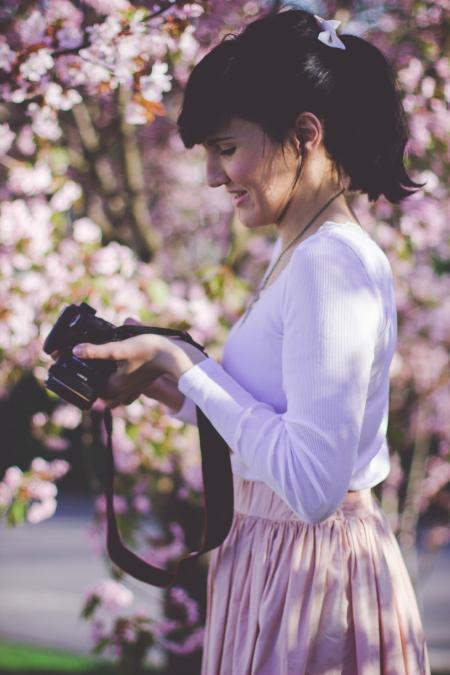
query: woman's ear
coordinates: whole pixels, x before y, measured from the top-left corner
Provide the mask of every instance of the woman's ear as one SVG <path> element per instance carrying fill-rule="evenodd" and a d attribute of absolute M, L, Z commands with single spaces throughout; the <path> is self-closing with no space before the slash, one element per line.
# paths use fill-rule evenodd
<path fill-rule="evenodd" d="M 302 112 L 297 118 L 295 125 L 295 133 L 297 140 L 299 154 L 305 151 L 309 152 L 315 149 L 321 142 L 323 138 L 323 133 L 322 122 L 314 113 L 308 112 Z"/>

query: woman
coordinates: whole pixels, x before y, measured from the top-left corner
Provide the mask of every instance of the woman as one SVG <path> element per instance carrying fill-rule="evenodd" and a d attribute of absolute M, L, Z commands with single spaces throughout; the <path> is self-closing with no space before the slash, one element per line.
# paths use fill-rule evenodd
<path fill-rule="evenodd" d="M 275 223 L 279 235 L 258 294 L 228 335 L 221 365 L 186 345 L 157 336 L 141 336 L 113 344 L 76 348 L 81 357 L 114 358 L 123 362 L 110 384 L 107 401 L 111 407 L 135 399 L 142 391 L 166 403 L 180 419 L 194 423 L 198 405 L 230 446 L 235 495 L 235 514 L 228 538 L 211 555 L 202 675 L 328 675 L 429 674 L 425 641 L 414 593 L 397 542 L 371 489 L 389 474 L 389 450 L 386 440 L 389 394 L 389 370 L 398 337 L 392 270 L 384 252 L 364 230 L 346 201 L 345 191 L 362 191 L 374 202 L 381 194 L 395 204 L 421 187 L 409 179 L 403 166 L 407 127 L 392 70 L 379 50 L 359 37 L 335 34 L 338 25 L 301 10 L 289 10 L 254 21 L 239 36 L 228 36 L 196 65 L 188 82 L 178 125 L 186 148 L 202 142 L 206 151 L 208 184 L 230 192 L 243 226 L 253 229 Z"/>

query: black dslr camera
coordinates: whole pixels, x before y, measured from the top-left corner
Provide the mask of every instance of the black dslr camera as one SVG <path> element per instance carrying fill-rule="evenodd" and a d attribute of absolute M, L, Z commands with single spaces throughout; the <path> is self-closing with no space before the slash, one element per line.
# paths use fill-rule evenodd
<path fill-rule="evenodd" d="M 115 371 L 117 367 L 116 362 L 110 360 L 98 359 L 83 360 L 72 354 L 72 350 L 75 345 L 84 342 L 99 344 L 124 339 L 130 336 L 124 335 L 122 330 L 120 338 L 116 326 L 96 316 L 96 311 L 86 303 L 82 303 L 78 306 L 72 304 L 63 311 L 45 341 L 43 349 L 48 354 L 58 351 L 60 355 L 55 364 L 50 367 L 45 386 L 65 400 L 84 410 L 89 409 L 105 387 L 109 378 Z"/>
<path fill-rule="evenodd" d="M 142 334 L 155 334 L 178 338 L 191 344 L 208 356 L 203 346 L 194 341 L 187 331 L 161 327 L 126 325 L 118 327 L 96 316 L 96 310 L 84 302 L 79 305 L 69 305 L 62 313 L 46 339 L 43 348 L 48 355 L 57 350 L 60 355 L 55 364 L 50 367 L 45 386 L 65 400 L 83 410 L 91 408 L 96 399 L 101 396 L 109 378 L 117 369 L 116 361 L 103 359 L 82 359 L 73 355 L 72 350 L 75 345 L 86 342 L 96 344 L 118 341 Z"/>
<path fill-rule="evenodd" d="M 150 565 L 124 546 L 120 536 L 114 509 L 114 460 L 112 444 L 112 412 L 107 408 L 104 412 L 104 419 L 107 436 L 104 483 L 107 511 L 107 549 L 112 561 L 119 567 L 135 578 L 153 585 L 166 588 L 175 584 L 180 574 L 191 575 L 192 560 L 220 545 L 229 534 L 233 518 L 233 480 L 228 446 L 198 407 L 197 414 L 202 460 L 202 472 L 204 483 L 205 524 L 201 548 L 179 559 L 174 572 Z M 99 344 L 127 339 L 136 335 L 149 333 L 177 338 L 194 346 L 208 357 L 204 347 L 193 340 L 187 331 L 170 328 L 132 325 L 116 326 L 96 316 L 96 311 L 85 302 L 78 306 L 73 304 L 64 309 L 45 341 L 43 349 L 48 354 L 58 351 L 59 357 L 49 370 L 45 385 L 66 401 L 83 410 L 89 409 L 105 387 L 109 378 L 117 368 L 116 362 L 108 359 L 81 359 L 72 354 L 73 346 L 84 342 Z"/>

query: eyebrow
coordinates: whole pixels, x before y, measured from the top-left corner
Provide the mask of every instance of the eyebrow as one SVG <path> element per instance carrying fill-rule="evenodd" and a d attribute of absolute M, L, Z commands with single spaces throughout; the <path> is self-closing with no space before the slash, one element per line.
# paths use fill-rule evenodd
<path fill-rule="evenodd" d="M 221 136 L 223 137 L 218 136 L 220 137 L 215 137 L 210 139 L 203 144 L 206 145 L 213 145 L 213 144 L 221 141 L 226 140 L 233 138 L 233 136 Z"/>

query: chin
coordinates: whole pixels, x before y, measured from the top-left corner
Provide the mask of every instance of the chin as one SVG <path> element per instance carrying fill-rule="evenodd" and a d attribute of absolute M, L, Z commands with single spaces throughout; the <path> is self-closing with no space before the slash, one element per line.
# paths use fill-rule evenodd
<path fill-rule="evenodd" d="M 238 218 L 242 225 L 249 229 L 254 229 L 272 224 L 272 221 L 268 220 L 264 218 L 252 216 L 249 213 L 248 215 L 242 212 L 238 212 Z"/>

